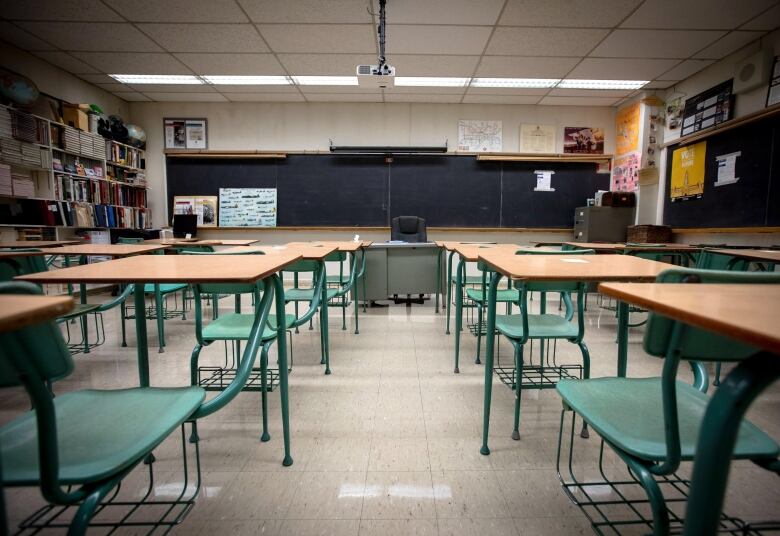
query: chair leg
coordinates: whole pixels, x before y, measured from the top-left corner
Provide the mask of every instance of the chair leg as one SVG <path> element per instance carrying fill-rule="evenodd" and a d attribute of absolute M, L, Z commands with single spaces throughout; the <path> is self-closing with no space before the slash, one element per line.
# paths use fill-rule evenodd
<path fill-rule="evenodd" d="M 481 364 L 480 356 L 481 352 L 482 326 L 483 314 L 482 305 L 478 303 L 477 308 L 478 313 L 477 328 L 477 349 L 476 353 L 475 364 Z"/>
<path fill-rule="evenodd" d="M 158 285 L 155 285 L 155 301 L 156 317 L 158 333 L 158 353 L 163 353 L 165 344 L 164 331 L 164 311 L 163 298 Z"/>
<path fill-rule="evenodd" d="M 88 335 L 88 326 L 87 315 L 82 315 L 80 318 L 80 324 L 82 333 L 84 348 L 84 353 L 86 354 L 90 353 Z"/>
<path fill-rule="evenodd" d="M 261 393 L 262 415 L 262 427 L 261 442 L 266 442 L 270 440 L 270 435 L 268 431 L 268 416 L 267 393 L 267 380 L 268 358 L 268 350 L 270 346 L 270 343 L 265 343 L 262 348 L 260 361 L 261 375 Z"/>
<path fill-rule="evenodd" d="M 293 365 L 293 343 L 292 332 L 289 330 L 287 330 L 287 334 L 289 338 L 289 363 L 288 372 L 292 373 Z"/>
<path fill-rule="evenodd" d="M 621 456 L 629 468 L 643 488 L 648 498 L 653 518 L 653 535 L 656 536 L 668 535 L 670 528 L 669 512 L 665 504 L 665 500 L 656 480 L 650 471 L 643 465 L 627 457 Z"/>
<path fill-rule="evenodd" d="M 716 362 L 715 367 L 715 379 L 714 377 L 713 385 L 716 387 L 720 385 L 721 366 L 721 362 Z"/>
<path fill-rule="evenodd" d="M 82 502 L 72 520 L 67 532 L 67 536 L 81 536 L 85 535 L 90 521 L 94 515 L 97 508 L 108 493 L 115 486 L 104 484 L 86 497 Z"/>
<path fill-rule="evenodd" d="M 198 365 L 199 355 L 202 348 L 202 344 L 196 344 L 192 352 L 190 364 L 191 385 L 196 386 L 198 383 Z M 199 436 L 197 430 L 197 422 L 195 419 L 192 423 L 192 429 L 189 441 L 191 443 L 197 443 L 199 440 Z"/>
<path fill-rule="evenodd" d="M 121 347 L 127 347 L 126 338 L 126 327 L 125 322 L 126 324 L 126 306 L 123 301 L 120 305 L 121 326 L 122 340 Z"/>
<path fill-rule="evenodd" d="M 584 341 L 580 341 L 578 345 L 581 351 L 583 359 L 583 373 L 584 379 L 589 379 L 590 373 L 590 358 L 589 351 Z M 587 427 L 587 423 L 583 418 L 583 423 L 580 435 L 581 438 L 589 438 L 589 432 Z"/>
<path fill-rule="evenodd" d="M 519 428 L 521 397 L 522 374 L 523 362 L 523 345 L 510 339 L 514 347 L 515 361 L 515 397 L 514 420 L 514 428 L 511 436 L 513 440 L 520 440 Z"/>
<path fill-rule="evenodd" d="M 299 317 L 299 305 L 297 301 L 295 302 L 294 303 L 294 308 L 296 319 Z M 295 327 L 295 333 L 297 334 L 299 333 L 299 329 L 297 325 Z"/>
<path fill-rule="evenodd" d="M 344 298 L 344 302 L 341 307 L 342 311 L 342 330 L 346 331 L 346 309 L 347 307 L 346 298 Z"/>

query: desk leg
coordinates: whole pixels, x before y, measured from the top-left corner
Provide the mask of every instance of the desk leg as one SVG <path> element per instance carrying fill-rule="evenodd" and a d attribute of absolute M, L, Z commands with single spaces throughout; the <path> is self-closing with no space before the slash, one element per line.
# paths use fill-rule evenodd
<path fill-rule="evenodd" d="M 156 320 L 158 335 L 158 353 L 163 353 L 165 345 L 164 330 L 164 314 L 163 299 L 159 284 L 155 284 L 154 287 L 155 304 L 156 314 Z M 218 297 L 214 298 L 218 300 Z"/>
<path fill-rule="evenodd" d="M 462 320 L 462 292 L 461 288 L 462 284 L 462 274 L 464 271 L 465 260 L 461 257 L 459 261 L 457 269 L 455 289 L 456 293 L 455 324 L 455 365 L 454 372 L 459 374 L 459 356 L 461 332 Z"/>
<path fill-rule="evenodd" d="M 447 266 L 446 285 L 447 289 L 446 296 L 447 303 L 446 304 L 446 334 L 450 334 L 450 322 L 451 300 L 451 293 L 452 287 L 451 283 L 452 273 L 452 262 L 455 251 L 451 251 L 448 257 Z"/>
<path fill-rule="evenodd" d="M 139 383 L 141 387 L 147 387 L 150 385 L 149 370 L 149 365 L 145 307 L 144 282 L 135 282 L 134 291 L 135 319 L 137 338 L 137 356 L 139 376 Z"/>
<path fill-rule="evenodd" d="M 435 309 L 435 313 L 439 314 L 439 300 L 441 292 L 441 270 L 442 254 L 442 250 L 443 249 L 439 248 L 437 254 L 436 284 Z"/>
<path fill-rule="evenodd" d="M 277 321 L 277 344 L 279 375 L 279 385 L 282 419 L 284 448 L 285 454 L 283 462 L 283 466 L 289 466 L 293 464 L 293 460 L 291 456 L 289 420 L 289 403 L 288 380 L 287 352 L 286 343 L 286 326 L 284 321 Z M 284 289 L 281 277 L 277 273 L 272 277 L 275 290 L 276 304 L 276 315 L 277 319 L 285 319 L 285 308 Z"/>
<path fill-rule="evenodd" d="M 325 364 L 325 374 L 327 375 L 331 374 L 329 359 L 329 348 L 328 325 L 328 310 L 327 287 L 327 283 L 323 284 L 322 293 L 320 315 L 321 344 L 322 346 L 322 357 L 321 364 Z M 323 277 L 327 282 L 327 277 L 325 264 L 323 261 L 320 268 L 323 272 Z"/>
<path fill-rule="evenodd" d="M 83 353 L 88 354 L 90 351 L 88 338 L 89 334 L 87 316 L 83 315 L 79 319 L 82 334 L 83 348 Z M 87 284 L 79 284 L 80 300 L 80 304 L 87 304 Z M 81 256 L 79 260 L 79 265 L 83 265 L 87 264 L 88 258 L 87 256 Z M 96 331 L 96 338 L 99 335 Z"/>
<path fill-rule="evenodd" d="M 622 301 L 617 301 L 617 312 L 618 319 L 617 332 L 618 355 L 617 362 L 617 377 L 626 377 L 627 371 L 628 347 L 628 332 L 629 308 L 628 304 Z"/>
<path fill-rule="evenodd" d="M 353 282 L 354 307 L 355 323 L 355 329 L 354 334 L 359 334 L 359 318 L 358 320 L 359 312 L 359 283 L 357 277 Z M 357 253 L 352 253 L 353 257 L 353 268 L 357 271 Z M 366 253 L 361 249 L 363 257 Z"/>
<path fill-rule="evenodd" d="M 486 350 L 484 365 L 484 396 L 483 419 L 483 441 L 480 453 L 484 455 L 489 455 L 490 451 L 488 445 L 488 440 L 492 389 L 495 336 L 496 304 L 497 288 L 502 275 L 495 271 L 491 276 L 487 299 L 487 321 Z"/>
<path fill-rule="evenodd" d="M 698 440 L 683 535 L 690 536 L 716 533 L 723 504 L 731 460 L 740 424 L 749 406 L 758 395 L 780 377 L 780 361 L 777 355 L 762 351 L 739 364 L 724 380 L 709 402 L 702 422 Z"/>

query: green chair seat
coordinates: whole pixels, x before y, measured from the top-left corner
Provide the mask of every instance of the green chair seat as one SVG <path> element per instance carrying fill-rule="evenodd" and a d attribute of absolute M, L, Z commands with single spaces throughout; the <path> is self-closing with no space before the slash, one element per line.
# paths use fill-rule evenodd
<path fill-rule="evenodd" d="M 159 286 L 161 294 L 166 294 L 180 291 L 184 290 L 189 286 L 185 283 L 171 283 L 169 284 L 160 284 Z M 144 293 L 150 294 L 155 292 L 155 284 L 145 284 L 144 289 Z"/>
<path fill-rule="evenodd" d="M 294 314 L 288 313 L 285 316 L 285 328 L 289 329 L 293 327 L 297 319 L 297 318 Z M 274 331 L 277 326 L 276 314 L 268 314 L 268 324 Z"/>
<path fill-rule="evenodd" d="M 576 338 L 578 335 L 578 324 L 569 321 L 564 317 L 553 314 L 535 315 L 528 315 L 529 338 L 533 339 L 550 338 Z M 517 315 L 496 315 L 496 328 L 499 332 L 508 337 L 514 339 L 522 339 L 524 335 L 522 316 Z"/>
<path fill-rule="evenodd" d="M 287 302 L 304 301 L 312 301 L 314 289 L 310 288 L 293 288 L 291 289 L 285 290 L 285 299 Z M 327 299 L 330 300 L 338 295 L 339 289 L 326 289 Z"/>
<path fill-rule="evenodd" d="M 463 279 L 462 284 L 467 285 L 482 285 L 482 275 L 468 275 Z M 454 285 L 456 282 L 456 276 L 451 276 L 451 283 Z"/>
<path fill-rule="evenodd" d="M 100 308 L 100 304 L 85 304 L 77 303 L 71 311 L 65 314 L 58 317 L 59 321 L 69 320 L 73 318 L 77 318 L 83 315 L 95 312 Z"/>
<path fill-rule="evenodd" d="M 329 283 L 337 283 L 341 285 L 347 284 L 350 280 L 350 274 L 344 274 L 342 275 L 327 275 L 325 280 Z"/>
<path fill-rule="evenodd" d="M 662 396 L 661 378 L 599 378 L 584 381 L 563 379 L 557 383 L 557 390 L 563 400 L 608 442 L 619 449 L 641 459 L 658 462 L 666 459 L 667 455 Z M 676 386 L 680 434 L 681 455 L 683 460 L 693 460 L 702 420 L 710 398 L 689 384 L 677 380 Z M 734 453 L 734 459 L 775 458 L 779 453 L 778 443 L 747 420 L 742 420 Z"/>
<path fill-rule="evenodd" d="M 496 302 L 506 302 L 517 303 L 520 298 L 519 290 L 513 289 L 498 289 L 497 291 Z M 482 302 L 484 297 L 486 300 L 486 292 L 483 293 L 482 289 L 476 289 L 470 288 L 466 290 L 466 294 L 469 299 L 476 302 Z"/>
<path fill-rule="evenodd" d="M 219 317 L 202 328 L 202 339 L 205 341 L 222 340 L 248 340 L 255 318 L 254 314 L 229 313 L 220 315 Z M 276 331 L 266 325 L 262 337 L 264 341 L 276 339 Z"/>
<path fill-rule="evenodd" d="M 65 393 L 53 399 L 57 418 L 57 434 L 59 465 L 59 483 L 64 485 L 94 482 L 113 476 L 130 467 L 162 441 L 200 406 L 205 398 L 205 391 L 198 387 L 179 388 L 141 388 L 107 391 L 89 390 Z M 41 478 L 39 469 L 37 424 L 34 411 L 30 411 L 0 428 L 0 444 L 2 448 L 3 472 L 3 483 L 15 485 L 37 485 Z"/>

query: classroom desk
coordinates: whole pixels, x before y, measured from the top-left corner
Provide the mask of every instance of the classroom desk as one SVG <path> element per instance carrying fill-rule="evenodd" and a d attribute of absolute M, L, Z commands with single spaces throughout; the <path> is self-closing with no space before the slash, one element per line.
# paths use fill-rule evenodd
<path fill-rule="evenodd" d="M 368 301 L 386 300 L 391 295 L 406 295 L 429 294 L 438 296 L 441 289 L 441 272 L 436 270 L 440 266 L 439 259 L 440 248 L 433 242 L 373 242 L 366 250 L 366 263 L 367 267 L 365 276 L 366 284 L 364 299 Z"/>
<path fill-rule="evenodd" d="M 220 245 L 225 246 L 248 246 L 256 243 L 260 241 L 259 239 L 219 239 Z"/>
<path fill-rule="evenodd" d="M 135 317 L 139 382 L 142 387 L 150 386 L 144 284 L 177 283 L 183 281 L 194 283 L 252 283 L 270 278 L 269 287 L 275 291 L 277 318 L 285 318 L 284 287 L 277 272 L 302 258 L 300 254 L 291 250 L 274 255 L 241 256 L 205 255 L 201 256 L 163 255 L 134 256 L 95 264 L 74 266 L 53 271 L 21 276 L 15 278 L 40 284 L 59 283 L 73 283 L 134 284 Z M 284 430 L 285 455 L 284 465 L 292 464 L 289 445 L 289 419 L 286 335 L 286 328 L 283 322 L 278 322 L 277 337 L 281 406 Z M 252 331 L 256 333 L 261 315 L 257 315 Z"/>
<path fill-rule="evenodd" d="M 597 282 L 612 281 L 632 281 L 636 282 L 653 281 L 657 275 L 669 268 L 669 264 L 626 255 L 592 255 L 588 256 L 574 255 L 570 256 L 554 255 L 517 255 L 505 248 L 499 249 L 483 249 L 478 255 L 478 260 L 484 262 L 494 271 L 488 288 L 487 327 L 486 333 L 490 334 L 495 333 L 496 301 L 496 293 L 500 279 L 505 276 L 512 280 Z M 493 374 L 494 346 L 495 336 L 487 336 L 486 341 L 483 435 L 482 454 L 489 455 L 488 437 Z M 625 376 L 627 365 L 628 305 L 621 301 L 618 304 L 618 341 L 617 376 Z"/>
<path fill-rule="evenodd" d="M 698 284 L 635 284 L 616 283 L 599 285 L 602 293 L 658 313 L 687 324 L 727 336 L 762 350 L 740 363 L 731 371 L 710 400 L 703 418 L 694 462 L 684 530 L 686 536 L 713 534 L 717 531 L 724 498 L 730 464 L 739 424 L 751 402 L 780 376 L 780 332 L 776 321 L 780 316 L 780 285 L 707 284 L 705 290 Z M 760 302 L 761 310 L 755 308 Z"/>
<path fill-rule="evenodd" d="M 0 248 L 6 249 L 21 248 L 33 248 L 56 247 L 60 246 L 80 244 L 85 241 L 80 240 L 45 240 L 35 241 L 31 240 L 23 241 L 0 241 Z"/>
<path fill-rule="evenodd" d="M 68 296 L 50 296 L 23 294 L 2 294 L 0 298 L 0 332 L 14 331 L 44 322 L 54 320 L 58 317 L 71 311 L 74 307 L 74 300 Z"/>
<path fill-rule="evenodd" d="M 174 238 L 166 239 L 161 239 L 152 239 L 144 240 L 141 244 L 150 245 L 164 245 L 174 247 L 201 246 L 216 246 L 223 245 L 221 240 L 179 239 Z"/>
<path fill-rule="evenodd" d="M 708 249 L 707 251 L 718 254 L 728 255 L 739 259 L 743 259 L 752 262 L 761 262 L 780 263 L 780 250 L 758 249 Z"/>
<path fill-rule="evenodd" d="M 592 249 L 597 253 L 622 253 L 625 245 L 624 243 L 602 243 L 580 242 L 563 242 L 562 245 L 565 248 Z"/>

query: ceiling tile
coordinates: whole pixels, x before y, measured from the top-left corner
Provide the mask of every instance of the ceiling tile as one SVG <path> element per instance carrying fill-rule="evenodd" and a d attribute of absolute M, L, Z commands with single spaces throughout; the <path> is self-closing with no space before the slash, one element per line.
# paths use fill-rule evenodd
<path fill-rule="evenodd" d="M 572 79 L 607 79 L 652 80 L 678 63 L 678 60 L 670 59 L 633 59 L 611 58 L 586 58 L 566 77 Z"/>
<path fill-rule="evenodd" d="M 207 23 L 230 22 L 248 22 L 247 18 L 236 2 L 231 0 L 104 0 L 112 7 L 129 20 L 135 22 L 202 22 Z"/>
<path fill-rule="evenodd" d="M 117 83 L 114 79 L 105 74 L 78 74 L 78 77 L 90 83 L 95 84 L 102 84 Z"/>
<path fill-rule="evenodd" d="M 224 102 L 228 101 L 225 97 L 218 93 L 202 93 L 192 92 L 188 93 L 182 92 L 144 92 L 152 101 L 181 102 Z"/>
<path fill-rule="evenodd" d="M 703 59 L 721 59 L 754 41 L 762 36 L 765 32 L 757 31 L 733 31 L 717 41 L 715 43 L 693 56 L 694 58 Z"/>
<path fill-rule="evenodd" d="M 470 104 L 537 104 L 542 97 L 540 96 L 486 95 L 481 95 L 467 94 L 463 99 L 463 103 Z"/>
<path fill-rule="evenodd" d="M 552 96 L 546 96 L 538 103 L 541 105 L 552 105 L 575 106 L 612 106 L 621 100 L 620 98 L 608 97 L 574 97 Z"/>
<path fill-rule="evenodd" d="M 641 89 L 665 89 L 670 87 L 678 82 L 677 80 L 672 81 L 668 80 L 652 80 Z"/>
<path fill-rule="evenodd" d="M 325 3 L 321 0 L 238 0 L 253 22 L 272 23 L 372 23 L 372 18 L 367 9 L 369 4 L 364 0 L 329 0 Z"/>
<path fill-rule="evenodd" d="M 293 93 L 231 93 L 224 95 L 232 102 L 303 102 L 304 100 L 303 96 L 296 91 Z"/>
<path fill-rule="evenodd" d="M 262 24 L 257 26 L 271 49 L 276 52 L 298 52 L 327 51 L 333 53 L 375 53 L 374 27 L 370 24 L 338 25 L 308 24 L 304 25 L 282 24 Z"/>
<path fill-rule="evenodd" d="M 436 54 L 477 55 L 482 54 L 491 32 L 491 28 L 482 26 L 445 26 L 423 25 L 404 25 L 390 24 L 387 29 L 387 50 L 389 54 L 395 53 L 402 54 Z"/>
<path fill-rule="evenodd" d="M 382 102 L 382 95 L 379 93 L 306 93 L 304 94 L 308 102 Z"/>
<path fill-rule="evenodd" d="M 494 33 L 486 52 L 487 54 L 498 55 L 551 56 L 581 56 L 594 47 L 607 35 L 608 30 L 602 29 L 591 29 L 573 28 L 569 29 L 555 28 L 520 28 L 498 27 Z"/>
<path fill-rule="evenodd" d="M 408 86 L 396 86 L 392 88 L 384 90 L 385 95 L 392 93 L 406 93 L 419 94 L 423 93 L 438 94 L 456 94 L 461 95 L 466 91 L 466 87 L 430 87 Z"/>
<path fill-rule="evenodd" d="M 221 93 L 227 94 L 230 93 L 299 93 L 297 87 L 293 85 L 216 85 L 215 88 Z"/>
<path fill-rule="evenodd" d="M 151 100 L 144 95 L 140 93 L 134 92 L 117 92 L 113 94 L 126 101 L 135 102 L 135 101 L 142 102 L 147 102 Z"/>
<path fill-rule="evenodd" d="M 329 86 L 325 85 L 321 86 L 313 85 L 308 85 L 304 86 L 299 86 L 304 93 L 331 93 L 348 94 L 353 93 L 376 94 L 381 94 L 381 89 L 375 89 L 361 88 L 358 86 Z"/>
<path fill-rule="evenodd" d="M 59 51 L 43 51 L 41 52 L 34 52 L 35 55 L 56 66 L 66 71 L 73 73 L 96 73 L 100 71 L 68 53 Z"/>
<path fill-rule="evenodd" d="M 355 75 L 357 64 L 375 64 L 377 59 L 375 55 L 369 54 L 277 54 L 278 59 L 291 75 L 325 75 L 344 76 Z"/>
<path fill-rule="evenodd" d="M 94 66 L 102 72 L 113 74 L 192 74 L 190 70 L 168 53 L 143 53 L 77 52 L 72 55 Z"/>
<path fill-rule="evenodd" d="M 542 96 L 547 94 L 551 90 L 547 88 L 506 88 L 502 87 L 498 88 L 470 87 L 467 92 L 467 95 L 493 95 L 516 96 Z"/>
<path fill-rule="evenodd" d="M 122 21 L 121 17 L 99 0 L 10 0 L 0 2 L 3 17 L 10 20 L 46 20 L 69 21 L 81 21 L 88 20 L 96 22 L 115 22 Z"/>
<path fill-rule="evenodd" d="M 129 92 L 134 90 L 126 85 L 121 83 L 114 82 L 112 83 L 106 83 L 94 84 L 95 86 L 108 92 L 114 93 L 119 92 Z"/>
<path fill-rule="evenodd" d="M 677 29 L 733 29 L 746 22 L 774 4 L 777 0 L 688 0 L 684 1 L 674 0 L 646 0 L 630 17 L 621 24 L 621 28 L 654 28 Z"/>
<path fill-rule="evenodd" d="M 268 52 L 268 48 L 252 24 L 163 24 L 140 24 L 139 29 L 148 35 L 166 50 L 173 52 Z"/>
<path fill-rule="evenodd" d="M 614 27 L 629 14 L 640 4 L 642 0 L 590 0 L 586 1 L 558 0 L 509 0 L 498 24 L 505 25 L 536 27 L 546 26 L 559 27 Z"/>
<path fill-rule="evenodd" d="M 566 75 L 580 60 L 579 58 L 565 57 L 532 57 L 510 56 L 483 56 L 477 71 L 477 76 L 484 77 L 506 77 L 529 78 L 560 78 Z"/>
<path fill-rule="evenodd" d="M 207 75 L 286 75 L 283 68 L 272 54 L 217 54 L 195 53 L 189 54 L 182 53 L 173 55 L 198 74 Z"/>
<path fill-rule="evenodd" d="M 740 29 L 747 30 L 757 30 L 770 31 L 776 29 L 780 24 L 780 3 L 773 8 L 761 14 L 743 25 Z"/>
<path fill-rule="evenodd" d="M 387 4 L 386 12 L 388 23 L 397 24 L 440 24 L 471 25 L 495 25 L 505 0 L 481 0 L 476 2 L 472 0 L 393 0 Z M 378 2 L 373 0 L 374 10 L 378 14 Z"/>
<path fill-rule="evenodd" d="M 146 93 L 144 94 L 155 93 L 172 93 L 176 92 L 191 93 L 212 93 L 216 92 L 213 86 L 205 84 L 127 84 L 131 90 Z"/>
<path fill-rule="evenodd" d="M 712 64 L 716 60 L 685 60 L 673 68 L 656 77 L 663 80 L 683 80 L 689 77 L 708 66 Z"/>
<path fill-rule="evenodd" d="M 581 97 L 625 97 L 632 93 L 635 90 L 599 90 L 573 89 L 555 88 L 549 91 L 549 96 Z"/>
<path fill-rule="evenodd" d="M 419 76 L 442 77 L 471 77 L 479 60 L 479 56 L 422 55 L 415 55 L 395 54 L 390 58 L 390 62 L 396 69 L 396 76 Z"/>
<path fill-rule="evenodd" d="M 11 23 L 6 21 L 0 21 L 0 34 L 3 40 L 17 47 L 27 51 L 42 50 L 56 50 L 56 47 L 47 43 L 43 40 L 39 38 Z"/>
<path fill-rule="evenodd" d="M 711 44 L 724 35 L 724 31 L 694 31 L 672 30 L 615 30 L 591 52 L 590 57 L 620 57 L 643 58 L 671 58 L 682 59 L 687 58 L 703 48 Z"/>
<path fill-rule="evenodd" d="M 448 95 L 436 94 L 414 93 L 385 93 L 385 102 L 418 102 L 441 103 L 459 103 L 462 97 L 461 95 Z"/>
<path fill-rule="evenodd" d="M 152 52 L 161 50 L 154 42 L 128 23 L 104 23 L 96 24 L 85 22 L 22 22 L 17 23 L 30 32 L 65 50 L 78 51 L 113 51 Z"/>

